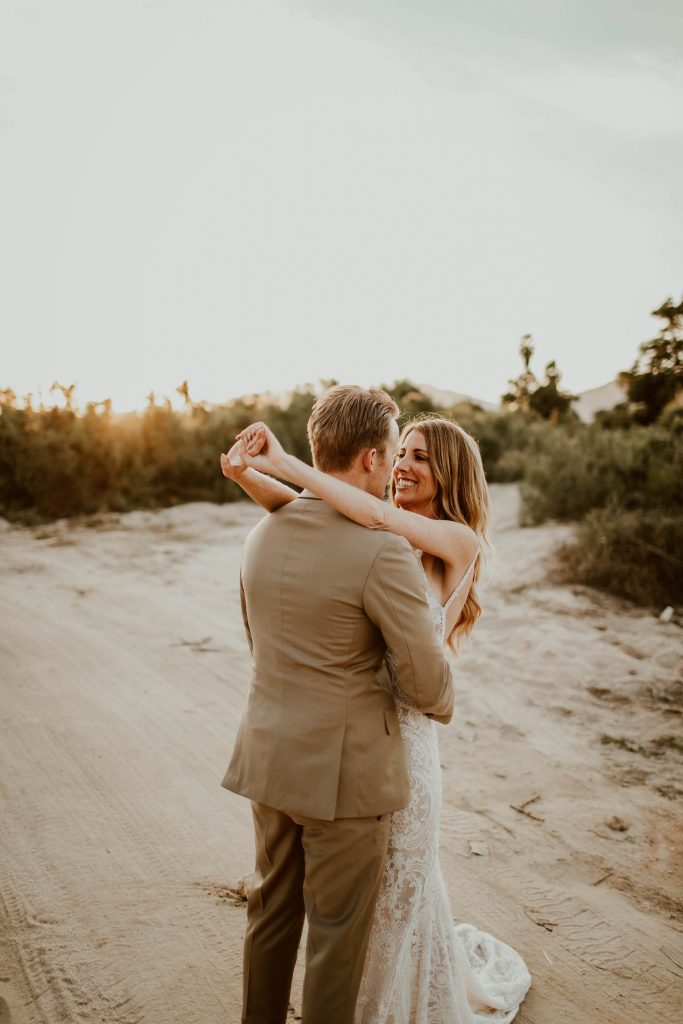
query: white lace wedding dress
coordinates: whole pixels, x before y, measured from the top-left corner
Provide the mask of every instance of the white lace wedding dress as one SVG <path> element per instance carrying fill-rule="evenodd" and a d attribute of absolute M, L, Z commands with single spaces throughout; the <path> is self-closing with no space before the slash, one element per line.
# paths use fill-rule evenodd
<path fill-rule="evenodd" d="M 392 815 L 389 849 L 356 1010 L 355 1024 L 507 1024 L 513 1019 L 532 981 L 523 959 L 511 947 L 468 924 L 454 925 L 438 858 L 441 775 L 435 723 L 421 713 L 400 690 L 394 677 L 395 696 L 411 787 L 410 806 Z M 447 609 L 471 576 L 476 557 L 448 602 L 442 607 L 425 578 L 426 590 L 439 638 L 443 642 Z"/>

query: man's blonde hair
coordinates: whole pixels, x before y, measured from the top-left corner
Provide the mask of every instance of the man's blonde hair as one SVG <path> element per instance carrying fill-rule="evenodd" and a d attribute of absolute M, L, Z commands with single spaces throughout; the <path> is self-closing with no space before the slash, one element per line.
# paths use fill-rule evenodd
<path fill-rule="evenodd" d="M 324 472 L 347 471 L 361 452 L 374 448 L 384 454 L 388 441 L 391 421 L 399 415 L 399 408 L 389 394 L 380 389 L 368 389 L 354 385 L 337 385 L 316 399 L 307 426 L 308 437 L 312 452 L 314 466 Z"/>

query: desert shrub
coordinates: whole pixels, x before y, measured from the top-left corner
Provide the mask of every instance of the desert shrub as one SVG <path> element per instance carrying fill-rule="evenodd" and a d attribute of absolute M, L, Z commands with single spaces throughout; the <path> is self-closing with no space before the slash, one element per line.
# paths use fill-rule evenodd
<path fill-rule="evenodd" d="M 568 579 L 602 589 L 640 604 L 659 608 L 683 603 L 683 516 L 644 509 L 626 510 L 613 505 L 592 510 L 578 526 L 576 542 L 562 547 L 559 556 Z"/>
<path fill-rule="evenodd" d="M 514 449 L 503 453 L 494 467 L 492 472 L 488 478 L 493 482 L 512 482 L 519 481 L 524 475 L 526 469 L 527 457 L 527 452 Z"/>
<path fill-rule="evenodd" d="M 575 541 L 564 547 L 560 554 L 566 580 L 585 583 L 651 607 L 677 603 L 683 598 L 683 438 L 677 429 L 668 429 L 659 425 L 644 427 L 632 424 L 628 430 L 614 430 L 595 424 L 552 429 L 535 433 L 528 450 L 521 488 L 523 524 L 535 524 L 551 519 L 578 521 Z"/>
<path fill-rule="evenodd" d="M 550 519 L 579 520 L 592 510 L 612 505 L 621 509 L 643 509 L 663 512 L 680 507 L 683 496 L 683 441 L 677 433 L 658 427 L 633 427 L 627 431 L 606 430 L 597 425 L 577 425 L 570 428 L 551 428 L 535 432 L 528 451 L 521 489 L 523 522 L 534 524 Z"/>
<path fill-rule="evenodd" d="M 158 403 L 152 395 L 144 412 L 115 415 L 110 402 L 90 403 L 82 413 L 72 407 L 73 388 L 59 388 L 69 396 L 67 408 L 34 408 L 29 402 L 20 407 L 11 391 L 0 392 L 0 515 L 10 518 L 45 519 L 167 505 L 190 500 L 231 501 L 244 497 L 238 486 L 222 478 L 217 457 L 231 445 L 237 433 L 255 419 L 265 419 L 288 451 L 307 461 L 311 458 L 305 430 L 316 392 L 311 386 L 295 389 L 284 404 L 266 396 L 246 396 L 214 408 L 191 400 L 186 384 L 180 389 L 187 403 L 182 411 L 175 410 L 167 400 Z M 435 408 L 434 403 L 409 381 L 403 380 L 388 389 L 398 397 L 406 416 L 421 411 L 444 412 L 460 422 L 478 440 L 489 480 L 518 480 L 524 469 L 524 453 L 533 433 L 528 417 L 516 412 L 492 413 L 468 403 L 446 410 Z"/>
<path fill-rule="evenodd" d="M 271 399 L 251 396 L 213 408 L 187 400 L 184 411 L 175 411 L 167 400 L 159 404 L 152 398 L 144 412 L 116 415 L 109 402 L 89 404 L 81 414 L 71 406 L 34 409 L 30 402 L 20 407 L 11 391 L 0 391 L 0 515 L 13 519 L 36 520 L 167 505 L 190 500 L 231 501 L 244 497 L 241 489 L 220 475 L 219 454 L 231 445 L 237 433 L 255 419 L 267 419 L 289 450 L 303 458 L 310 457 L 305 430 L 315 392 L 308 387 L 294 391 L 286 408 Z"/>
<path fill-rule="evenodd" d="M 534 424 L 527 415 L 521 412 L 496 412 L 486 411 L 475 405 L 463 404 L 442 411 L 470 432 L 478 443 L 487 478 L 491 482 L 508 482 L 520 480 L 524 472 L 527 452 L 537 429 L 549 429 Z"/>

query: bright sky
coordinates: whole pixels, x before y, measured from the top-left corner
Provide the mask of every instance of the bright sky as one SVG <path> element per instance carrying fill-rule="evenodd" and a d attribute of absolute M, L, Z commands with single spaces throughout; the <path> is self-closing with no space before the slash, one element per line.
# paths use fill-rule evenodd
<path fill-rule="evenodd" d="M 168 396 L 187 377 L 193 397 L 218 402 L 245 392 L 281 389 L 325 377 L 366 384 L 406 377 L 495 401 L 519 368 L 519 336 L 531 331 L 537 347 L 536 369 L 556 357 L 566 386 L 576 391 L 605 383 L 633 361 L 639 343 L 655 334 L 650 309 L 683 291 L 683 9 L 679 0 L 209 0 L 0 0 L 0 385 L 47 396 L 51 382 L 77 383 L 80 402 L 112 397 L 117 410 L 140 407 L 149 389 Z"/>

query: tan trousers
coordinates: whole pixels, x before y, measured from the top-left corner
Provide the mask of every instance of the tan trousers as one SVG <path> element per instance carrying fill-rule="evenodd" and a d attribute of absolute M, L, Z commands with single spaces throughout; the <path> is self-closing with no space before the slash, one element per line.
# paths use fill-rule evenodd
<path fill-rule="evenodd" d="M 323 821 L 290 816 L 266 806 L 252 802 L 256 841 L 256 884 L 250 892 L 244 950 L 244 982 L 242 1024 L 285 1024 L 293 974 L 305 916 L 309 919 L 303 999 L 302 1024 L 352 1024 L 368 944 L 373 915 L 388 846 L 390 816 Z"/>

